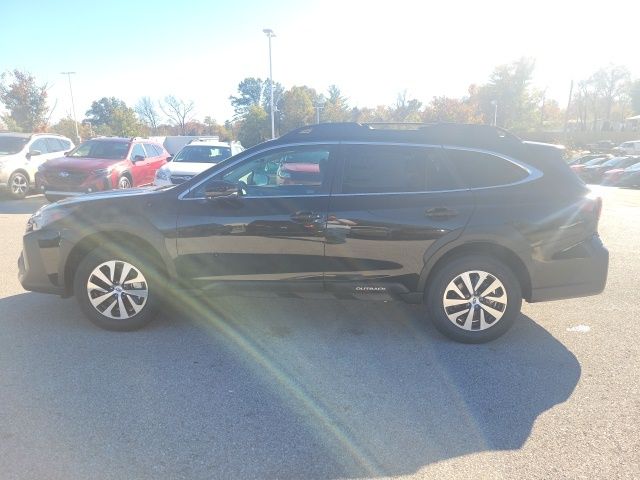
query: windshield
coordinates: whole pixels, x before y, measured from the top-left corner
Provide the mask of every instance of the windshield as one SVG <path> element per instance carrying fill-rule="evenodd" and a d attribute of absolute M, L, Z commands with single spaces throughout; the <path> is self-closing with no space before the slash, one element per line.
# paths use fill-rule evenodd
<path fill-rule="evenodd" d="M 18 137 L 2 136 L 0 139 L 0 155 L 6 155 L 19 153 L 23 148 L 25 144 L 30 140 L 24 137 Z"/>
<path fill-rule="evenodd" d="M 209 163 L 218 163 L 227 158 L 231 157 L 231 151 L 230 147 L 216 146 L 198 146 L 193 145 L 189 146 L 185 146 L 176 156 L 172 162 Z"/>
<path fill-rule="evenodd" d="M 104 141 L 89 141 L 85 142 L 71 152 L 68 156 L 72 157 L 110 159 L 125 159 L 129 149 L 129 143 L 120 141 Z"/>

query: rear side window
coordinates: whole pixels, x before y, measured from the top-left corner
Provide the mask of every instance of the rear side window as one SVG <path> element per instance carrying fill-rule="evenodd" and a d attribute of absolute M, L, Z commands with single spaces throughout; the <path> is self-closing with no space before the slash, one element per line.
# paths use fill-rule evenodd
<path fill-rule="evenodd" d="M 441 150 L 423 147 L 374 145 L 345 145 L 344 150 L 344 169 L 342 179 L 342 193 L 392 193 L 438 191 L 456 189 L 460 187 L 444 161 Z"/>
<path fill-rule="evenodd" d="M 514 163 L 494 155 L 472 151 L 448 149 L 447 153 L 453 166 L 455 167 L 461 178 L 469 188 L 480 188 L 498 186 L 512 184 L 520 181 L 526 178 L 529 174 L 525 169 Z"/>
<path fill-rule="evenodd" d="M 59 152 L 64 150 L 64 147 L 62 143 L 59 139 L 53 138 L 46 138 L 46 142 L 48 147 L 49 152 Z"/>

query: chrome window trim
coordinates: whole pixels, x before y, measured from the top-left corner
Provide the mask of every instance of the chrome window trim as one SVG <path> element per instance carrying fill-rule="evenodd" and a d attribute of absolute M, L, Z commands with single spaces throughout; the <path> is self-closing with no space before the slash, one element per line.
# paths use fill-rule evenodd
<path fill-rule="evenodd" d="M 292 147 L 303 146 L 332 145 L 357 145 L 402 146 L 424 148 L 436 148 L 446 150 L 456 150 L 474 152 L 495 156 L 511 163 L 525 170 L 529 174 L 521 180 L 507 184 L 480 187 L 439 190 L 403 192 L 385 192 L 351 193 L 316 194 L 306 195 L 243 196 L 242 198 L 295 198 L 337 196 L 342 197 L 349 196 L 384 195 L 431 194 L 483 190 L 516 186 L 525 183 L 536 180 L 542 177 L 543 173 L 538 169 L 504 154 L 484 149 L 443 144 L 414 143 L 402 142 L 385 142 L 351 141 L 300 142 L 271 146 L 260 150 L 248 157 L 241 158 L 202 180 L 193 186 L 178 195 L 179 200 L 204 200 L 204 197 L 183 198 L 199 186 L 218 174 L 227 170 L 242 162 L 260 154 L 273 150 Z"/>

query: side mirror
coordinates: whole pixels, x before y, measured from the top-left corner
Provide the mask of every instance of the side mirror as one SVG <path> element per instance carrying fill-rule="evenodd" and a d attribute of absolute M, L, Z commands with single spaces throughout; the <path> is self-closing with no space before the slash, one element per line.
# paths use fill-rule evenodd
<path fill-rule="evenodd" d="M 206 188 L 205 196 L 208 200 L 212 200 L 222 198 L 228 198 L 237 197 L 241 194 L 239 185 L 238 184 L 222 180 L 214 180 L 209 183 Z"/>
<path fill-rule="evenodd" d="M 166 162 L 168 162 L 172 161 L 173 157 L 172 154 L 170 157 L 169 155 L 166 159 Z"/>
<path fill-rule="evenodd" d="M 133 161 L 134 163 L 136 162 L 145 160 L 145 157 L 141 155 L 136 155 L 133 157 Z"/>
<path fill-rule="evenodd" d="M 32 150 L 26 154 L 26 158 L 29 159 L 34 156 L 37 156 L 42 154 L 42 152 L 38 150 Z"/>

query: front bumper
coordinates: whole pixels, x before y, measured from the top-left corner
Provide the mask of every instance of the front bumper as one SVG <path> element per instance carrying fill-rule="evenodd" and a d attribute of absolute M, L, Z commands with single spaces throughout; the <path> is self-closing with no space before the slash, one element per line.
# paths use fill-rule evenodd
<path fill-rule="evenodd" d="M 581 297 L 599 294 L 604 290 L 606 284 L 608 272 L 609 253 L 598 236 L 594 236 L 578 245 L 567 254 L 566 258 L 558 258 L 546 261 L 535 261 L 530 271 L 532 287 L 530 302 L 536 302 Z"/>
<path fill-rule="evenodd" d="M 23 238 L 23 250 L 18 260 L 18 278 L 24 289 L 36 292 L 64 295 L 65 291 L 64 286 L 59 284 L 58 270 L 60 262 L 60 232 L 41 230 L 35 232 L 29 232 Z"/>

